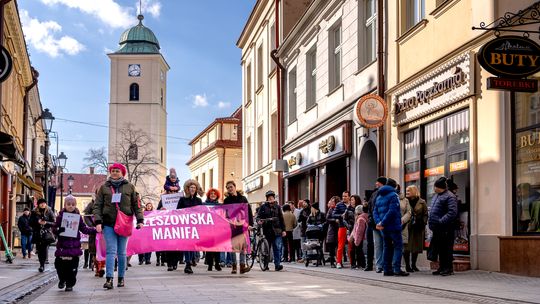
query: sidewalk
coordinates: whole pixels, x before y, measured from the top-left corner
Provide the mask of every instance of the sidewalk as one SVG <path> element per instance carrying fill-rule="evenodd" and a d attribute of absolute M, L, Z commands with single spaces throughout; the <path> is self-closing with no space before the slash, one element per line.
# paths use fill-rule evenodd
<path fill-rule="evenodd" d="M 460 293 L 466 298 L 470 298 L 476 295 L 483 297 L 489 297 L 494 299 L 488 303 L 494 303 L 498 300 L 519 301 L 526 303 L 540 303 L 540 278 L 518 276 L 501 273 L 475 270 L 463 272 L 457 272 L 452 276 L 444 277 L 431 275 L 431 271 L 424 267 L 420 272 L 414 273 L 407 277 L 386 277 L 374 271 L 366 272 L 362 270 L 352 270 L 346 267 L 342 269 L 330 268 L 328 265 L 324 267 L 319 267 L 311 266 L 307 267 L 303 264 L 285 263 L 285 268 L 290 271 L 307 274 L 325 277 L 347 277 L 359 280 L 364 284 L 376 286 L 381 286 L 394 289 L 407 290 L 413 288 L 420 288 L 415 292 L 422 292 L 421 289 L 429 289 L 432 294 L 434 291 Z M 538 264 L 534 267 L 540 267 Z"/>
<path fill-rule="evenodd" d="M 33 255 L 31 259 L 22 259 L 22 254 L 17 253 L 12 265 L 5 262 L 4 251 L 1 255 L 0 270 L 0 303 L 10 303 L 20 298 L 20 297 L 33 292 L 56 279 L 56 274 L 53 263 L 54 259 L 54 248 L 49 248 L 49 258 L 50 264 L 46 265 L 44 273 L 38 273 L 39 264 L 37 255 Z"/>

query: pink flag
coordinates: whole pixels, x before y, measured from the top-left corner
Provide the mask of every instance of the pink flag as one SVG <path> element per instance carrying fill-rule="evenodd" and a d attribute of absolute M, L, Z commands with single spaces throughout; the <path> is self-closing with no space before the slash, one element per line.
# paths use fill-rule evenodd
<path fill-rule="evenodd" d="M 248 206 L 244 204 L 232 204 L 230 205 L 204 205 L 178 210 L 166 210 L 145 212 L 144 226 L 138 230 L 134 229 L 132 236 L 128 239 L 127 255 L 159 251 L 184 251 L 249 252 L 250 248 L 250 243 L 248 229 Z"/>

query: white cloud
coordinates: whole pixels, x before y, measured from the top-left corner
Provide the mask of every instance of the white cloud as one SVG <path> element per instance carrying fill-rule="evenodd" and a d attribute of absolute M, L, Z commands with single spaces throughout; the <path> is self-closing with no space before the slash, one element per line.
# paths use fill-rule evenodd
<path fill-rule="evenodd" d="M 85 46 L 72 37 L 64 35 L 64 36 L 58 38 L 56 35 L 62 31 L 62 27 L 55 21 L 48 21 L 42 22 L 37 19 L 30 17 L 29 13 L 25 10 L 21 10 L 20 13 L 21 20 L 26 40 L 38 51 L 46 53 L 53 58 L 57 57 L 63 53 L 70 55 L 76 55 L 85 49 Z"/>
<path fill-rule="evenodd" d="M 146 0 L 142 2 L 142 11 L 143 15 L 148 14 L 149 14 L 155 18 L 158 18 L 160 15 L 162 5 L 161 5 L 160 1 L 156 0 Z M 136 7 L 138 8 L 139 5 L 139 1 L 136 1 Z"/>
<path fill-rule="evenodd" d="M 231 105 L 231 103 L 229 102 L 220 101 L 218 104 L 218 107 L 221 109 L 229 108 Z"/>
<path fill-rule="evenodd" d="M 198 94 L 193 97 L 193 106 L 194 108 L 199 107 L 206 107 L 208 106 L 208 102 L 206 94 L 203 94 L 201 95 Z"/>
<path fill-rule="evenodd" d="M 107 47 L 103 47 L 105 48 L 103 50 L 105 54 L 115 53 L 113 52 L 115 51 Z"/>
<path fill-rule="evenodd" d="M 60 4 L 64 5 L 70 8 L 77 9 L 85 13 L 96 17 L 109 26 L 115 28 L 126 28 L 137 22 L 132 9 L 123 7 L 113 0 L 91 0 L 93 1 L 85 0 L 40 0 L 45 4 L 50 6 Z"/>

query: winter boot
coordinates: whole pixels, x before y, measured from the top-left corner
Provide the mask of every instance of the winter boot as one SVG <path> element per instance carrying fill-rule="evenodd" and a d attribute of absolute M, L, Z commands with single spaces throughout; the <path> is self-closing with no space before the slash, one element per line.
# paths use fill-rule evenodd
<path fill-rule="evenodd" d="M 117 287 L 123 287 L 125 286 L 124 279 L 123 277 L 118 277 Z"/>
<path fill-rule="evenodd" d="M 418 257 L 418 253 L 412 253 L 412 267 L 411 265 L 412 270 L 416 272 L 420 271 L 417 267 L 416 265 Z"/>
<path fill-rule="evenodd" d="M 191 267 L 190 263 L 186 263 L 185 270 L 184 268 L 184 273 L 189 274 L 193 274 L 193 271 Z"/>
<path fill-rule="evenodd" d="M 240 266 L 240 274 L 242 274 L 246 273 L 250 271 L 250 267 L 245 265 L 246 264 L 241 263 Z"/>
<path fill-rule="evenodd" d="M 232 269 L 231 274 L 236 274 L 237 272 L 237 265 L 236 264 L 232 264 Z"/>
<path fill-rule="evenodd" d="M 113 278 L 111 277 L 107 277 L 106 280 L 105 285 L 104 283 L 103 288 L 108 289 L 113 289 Z"/>
<path fill-rule="evenodd" d="M 404 252 L 403 255 L 405 263 L 406 268 L 406 272 L 408 272 L 409 273 L 414 272 L 410 265 L 410 252 Z"/>
<path fill-rule="evenodd" d="M 221 265 L 219 263 L 215 263 L 215 267 L 216 271 L 222 271 Z"/>

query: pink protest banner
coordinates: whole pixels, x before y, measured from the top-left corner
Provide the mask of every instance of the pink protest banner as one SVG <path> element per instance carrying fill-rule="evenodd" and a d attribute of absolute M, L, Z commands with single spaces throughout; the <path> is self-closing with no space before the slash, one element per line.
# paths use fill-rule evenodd
<path fill-rule="evenodd" d="M 204 205 L 178 210 L 161 210 L 145 212 L 144 226 L 140 230 L 134 229 L 132 236 L 128 239 L 127 255 L 159 251 L 200 251 L 233 252 L 245 251 L 249 253 L 250 247 L 248 228 L 248 206 L 244 204 L 232 204 L 230 205 Z"/>

